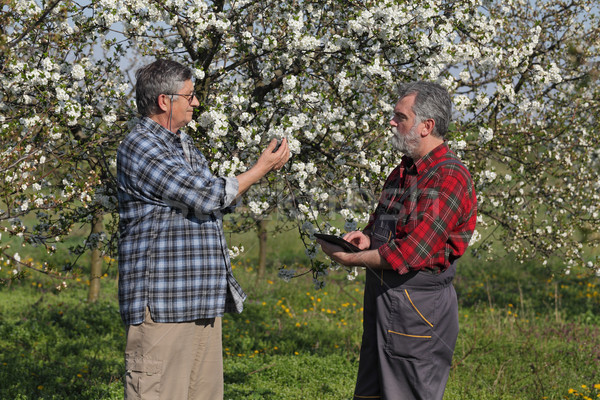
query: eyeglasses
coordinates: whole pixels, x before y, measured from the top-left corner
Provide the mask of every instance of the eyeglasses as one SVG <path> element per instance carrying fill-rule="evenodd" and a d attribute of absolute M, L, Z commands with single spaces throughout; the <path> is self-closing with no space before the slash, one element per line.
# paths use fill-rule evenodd
<path fill-rule="evenodd" d="M 165 95 L 174 96 L 182 96 L 186 98 L 189 104 L 191 104 L 193 100 L 196 96 L 195 92 L 190 93 L 192 94 L 188 94 L 170 93 L 164 93 Z"/>

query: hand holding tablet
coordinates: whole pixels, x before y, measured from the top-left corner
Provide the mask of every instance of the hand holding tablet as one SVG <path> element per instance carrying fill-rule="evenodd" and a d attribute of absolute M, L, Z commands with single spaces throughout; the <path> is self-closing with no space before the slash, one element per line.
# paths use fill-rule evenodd
<path fill-rule="evenodd" d="M 343 248 L 345 252 L 354 252 L 352 253 L 363 251 L 353 244 L 338 236 L 332 235 L 327 234 L 315 233 L 315 237 L 329 243 L 334 244 Z"/>

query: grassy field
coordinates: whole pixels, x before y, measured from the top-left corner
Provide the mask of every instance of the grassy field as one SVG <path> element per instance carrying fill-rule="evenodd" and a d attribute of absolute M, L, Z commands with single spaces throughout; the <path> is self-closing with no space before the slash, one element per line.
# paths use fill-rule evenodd
<path fill-rule="evenodd" d="M 460 264 L 455 284 L 459 298 L 461 328 L 445 399 L 600 399 L 600 282 L 584 273 L 560 277 L 549 276 L 534 265 L 520 265 L 509 260 L 489 266 L 467 258 Z M 287 283 L 279 280 L 273 267 L 263 281 L 256 281 L 255 246 L 249 238 L 231 236 L 229 242 L 245 244 L 248 256 L 235 261 L 234 272 L 249 296 L 244 313 L 224 317 L 225 399 L 351 399 L 356 374 L 361 333 L 364 272 L 354 281 L 348 281 L 342 271 L 331 271 L 324 289 L 315 291 L 309 274 Z M 61 282 L 39 274 L 29 274 L 22 280 L 0 288 L 0 399 L 122 399 L 123 352 L 125 339 L 116 301 L 116 276 L 113 268 L 103 277 L 101 299 L 95 304 L 86 303 L 88 285 L 84 277 L 67 281 L 67 288 L 59 292 L 55 289 Z M 294 242 L 288 237 L 276 239 L 268 258 L 276 265 L 295 263 L 297 269 L 307 262 L 302 250 Z M 0 277 L 12 272 L 11 265 L 1 265 Z"/>

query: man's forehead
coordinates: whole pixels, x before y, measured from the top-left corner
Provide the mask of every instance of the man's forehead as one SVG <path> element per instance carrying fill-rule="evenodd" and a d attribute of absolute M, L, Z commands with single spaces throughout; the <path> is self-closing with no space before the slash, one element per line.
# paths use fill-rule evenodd
<path fill-rule="evenodd" d="M 190 91 L 194 88 L 194 84 L 192 80 L 185 80 L 182 86 L 182 90 L 186 90 Z"/>
<path fill-rule="evenodd" d="M 412 107 L 414 104 L 416 96 L 416 93 L 411 93 L 399 99 L 396 104 L 394 110 L 394 112 L 404 112 L 402 113 L 411 112 L 412 114 Z"/>

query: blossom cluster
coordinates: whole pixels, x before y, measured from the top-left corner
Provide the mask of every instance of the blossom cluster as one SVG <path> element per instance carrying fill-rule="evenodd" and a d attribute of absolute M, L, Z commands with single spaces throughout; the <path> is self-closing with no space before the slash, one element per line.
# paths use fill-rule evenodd
<path fill-rule="evenodd" d="M 342 214 L 344 231 L 360 229 L 367 221 L 383 182 L 402 156 L 390 146 L 387 126 L 399 83 L 420 79 L 441 83 L 453 96 L 455 120 L 447 137 L 450 146 L 470 169 L 478 196 L 480 222 L 470 244 L 476 253 L 490 259 L 495 251 L 490 241 L 499 241 L 520 259 L 562 257 L 565 270 L 587 261 L 579 238 L 582 231 L 598 231 L 598 170 L 597 141 L 599 36 L 598 10 L 593 0 L 573 0 L 570 7 L 558 9 L 546 0 L 506 2 L 419 0 L 399 6 L 395 0 L 376 0 L 365 4 L 333 1 L 276 2 L 266 7 L 260 1 L 242 0 L 222 3 L 199 0 L 150 3 L 139 0 L 106 0 L 50 10 L 34 1 L 18 0 L 4 7 L 9 28 L 2 35 L 3 74 L 0 80 L 0 134 L 2 138 L 0 180 L 6 204 L 0 218 L 11 222 L 6 231 L 33 241 L 61 240 L 76 222 L 90 221 L 96 211 L 114 212 L 114 154 L 133 114 L 130 59 L 140 63 L 160 56 L 178 60 L 192 67 L 200 105 L 189 129 L 216 174 L 233 176 L 248 169 L 271 139 L 287 137 L 292 155 L 289 165 L 250 191 L 237 217 L 250 220 L 264 219 L 276 208 L 298 224 L 310 258 L 316 254 L 312 233 L 334 229 L 328 223 Z M 37 227 L 26 226 L 20 218 L 34 212 L 43 214 Z M 45 21 L 32 28 L 28 22 L 39 18 Z M 110 241 L 106 234 L 100 242 Z"/>

